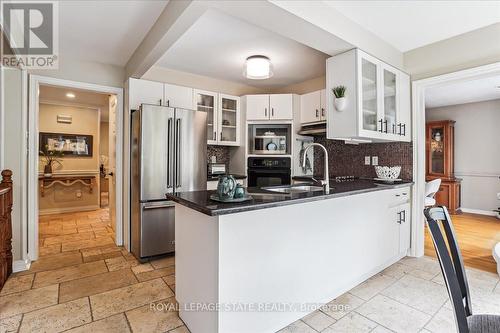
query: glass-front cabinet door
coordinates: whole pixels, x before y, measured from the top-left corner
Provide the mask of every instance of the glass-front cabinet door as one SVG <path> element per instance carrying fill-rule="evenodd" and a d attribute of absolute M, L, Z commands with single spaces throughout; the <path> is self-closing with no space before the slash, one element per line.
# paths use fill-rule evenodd
<path fill-rule="evenodd" d="M 445 128 L 440 126 L 432 127 L 428 128 L 429 134 L 428 132 L 430 142 L 429 147 L 429 160 L 428 162 L 429 174 L 435 174 L 440 175 L 445 174 L 445 165 L 446 161 L 445 150 L 445 143 L 446 137 Z"/>
<path fill-rule="evenodd" d="M 235 96 L 227 95 L 223 94 L 219 94 L 218 132 L 218 138 L 219 144 L 224 145 L 239 145 L 239 124 L 240 118 L 239 114 L 240 110 L 240 101 L 239 97 Z"/>
<path fill-rule="evenodd" d="M 207 112 L 207 144 L 217 144 L 217 123 L 218 119 L 217 98 L 217 93 L 207 91 L 195 90 L 196 107 L 198 111 L 202 111 Z"/>
<path fill-rule="evenodd" d="M 378 88 L 378 74 L 379 70 L 377 64 L 374 60 L 362 55 L 359 60 L 360 60 L 361 69 L 360 74 L 360 104 L 362 108 L 361 116 L 362 130 L 377 132 L 380 128 L 379 122 L 380 118 L 378 115 L 379 111 Z"/>
<path fill-rule="evenodd" d="M 382 70 L 383 72 L 382 76 L 383 82 L 383 112 L 382 131 L 383 133 L 396 134 L 397 132 L 397 110 L 398 106 L 397 95 L 397 73 L 384 66 Z"/>

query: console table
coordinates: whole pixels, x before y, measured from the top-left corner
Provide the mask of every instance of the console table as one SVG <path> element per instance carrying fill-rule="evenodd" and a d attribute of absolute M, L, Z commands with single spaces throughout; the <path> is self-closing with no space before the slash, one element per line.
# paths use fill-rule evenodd
<path fill-rule="evenodd" d="M 40 192 L 42 197 L 44 197 L 44 193 L 45 189 L 48 189 L 52 187 L 56 184 L 68 187 L 79 183 L 88 188 L 90 193 L 92 193 L 95 181 L 95 176 L 91 176 L 85 175 L 87 176 L 67 175 L 54 175 L 50 177 L 46 177 L 42 175 L 38 177 L 40 184 Z"/>

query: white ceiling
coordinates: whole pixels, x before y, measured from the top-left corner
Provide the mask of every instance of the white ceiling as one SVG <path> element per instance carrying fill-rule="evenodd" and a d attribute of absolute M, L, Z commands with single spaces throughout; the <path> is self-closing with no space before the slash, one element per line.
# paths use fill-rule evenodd
<path fill-rule="evenodd" d="M 378 36 L 399 50 L 404 52 L 496 23 L 500 21 L 500 1 L 417 1 L 413 0 L 403 1 L 336 1 L 327 0 L 323 1 L 352 20 Z"/>
<path fill-rule="evenodd" d="M 425 99 L 426 108 L 430 108 L 476 102 L 498 99 L 500 99 L 500 76 L 493 76 L 480 79 L 446 85 L 441 87 L 437 87 L 426 90 Z"/>
<path fill-rule="evenodd" d="M 101 109 L 101 121 L 109 121 L 109 95 L 84 90 L 64 88 L 53 86 L 41 85 L 39 91 L 39 97 L 40 101 L 51 102 L 58 102 L 64 104 L 74 104 L 80 106 L 95 107 Z M 70 92 L 74 94 L 76 98 L 68 98 L 65 94 Z"/>
<path fill-rule="evenodd" d="M 156 65 L 168 68 L 264 88 L 270 88 L 289 85 L 324 75 L 327 55 L 321 52 L 272 32 L 214 10 L 208 10 L 163 56 Z M 264 80 L 249 80 L 243 77 L 243 67 L 246 58 L 252 55 L 264 55 L 270 58 L 274 68 L 274 77 Z"/>
<path fill-rule="evenodd" d="M 125 65 L 133 53 L 157 19 L 161 13 L 168 1 L 164 0 L 126 1 L 116 1 L 107 0 L 103 1 L 59 1 L 59 48 L 61 57 L 66 56 L 77 59 L 121 66 Z"/>

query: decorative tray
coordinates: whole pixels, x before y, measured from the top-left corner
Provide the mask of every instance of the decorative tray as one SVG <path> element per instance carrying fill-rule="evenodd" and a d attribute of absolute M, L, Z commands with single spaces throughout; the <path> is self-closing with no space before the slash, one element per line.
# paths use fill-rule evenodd
<path fill-rule="evenodd" d="M 253 199 L 252 196 L 248 195 L 244 197 L 240 198 L 224 199 L 218 198 L 220 197 L 216 194 L 211 194 L 210 197 L 210 199 L 216 201 L 226 203 L 235 203 L 248 201 Z"/>
<path fill-rule="evenodd" d="M 375 182 L 376 181 L 387 183 L 390 183 L 399 182 L 403 180 L 398 178 L 399 179 L 383 178 L 374 178 Z"/>

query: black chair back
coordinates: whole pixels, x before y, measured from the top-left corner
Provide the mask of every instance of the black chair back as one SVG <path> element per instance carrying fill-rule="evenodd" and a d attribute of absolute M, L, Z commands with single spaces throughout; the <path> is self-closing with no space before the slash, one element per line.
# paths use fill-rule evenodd
<path fill-rule="evenodd" d="M 469 333 L 467 319 L 472 313 L 468 284 L 461 254 L 457 242 L 452 222 L 446 207 L 439 206 L 426 208 L 424 212 L 434 245 L 443 275 L 449 295 L 451 301 L 453 306 L 458 329 L 460 333 Z M 444 231 L 443 235 L 440 223 Z"/>

